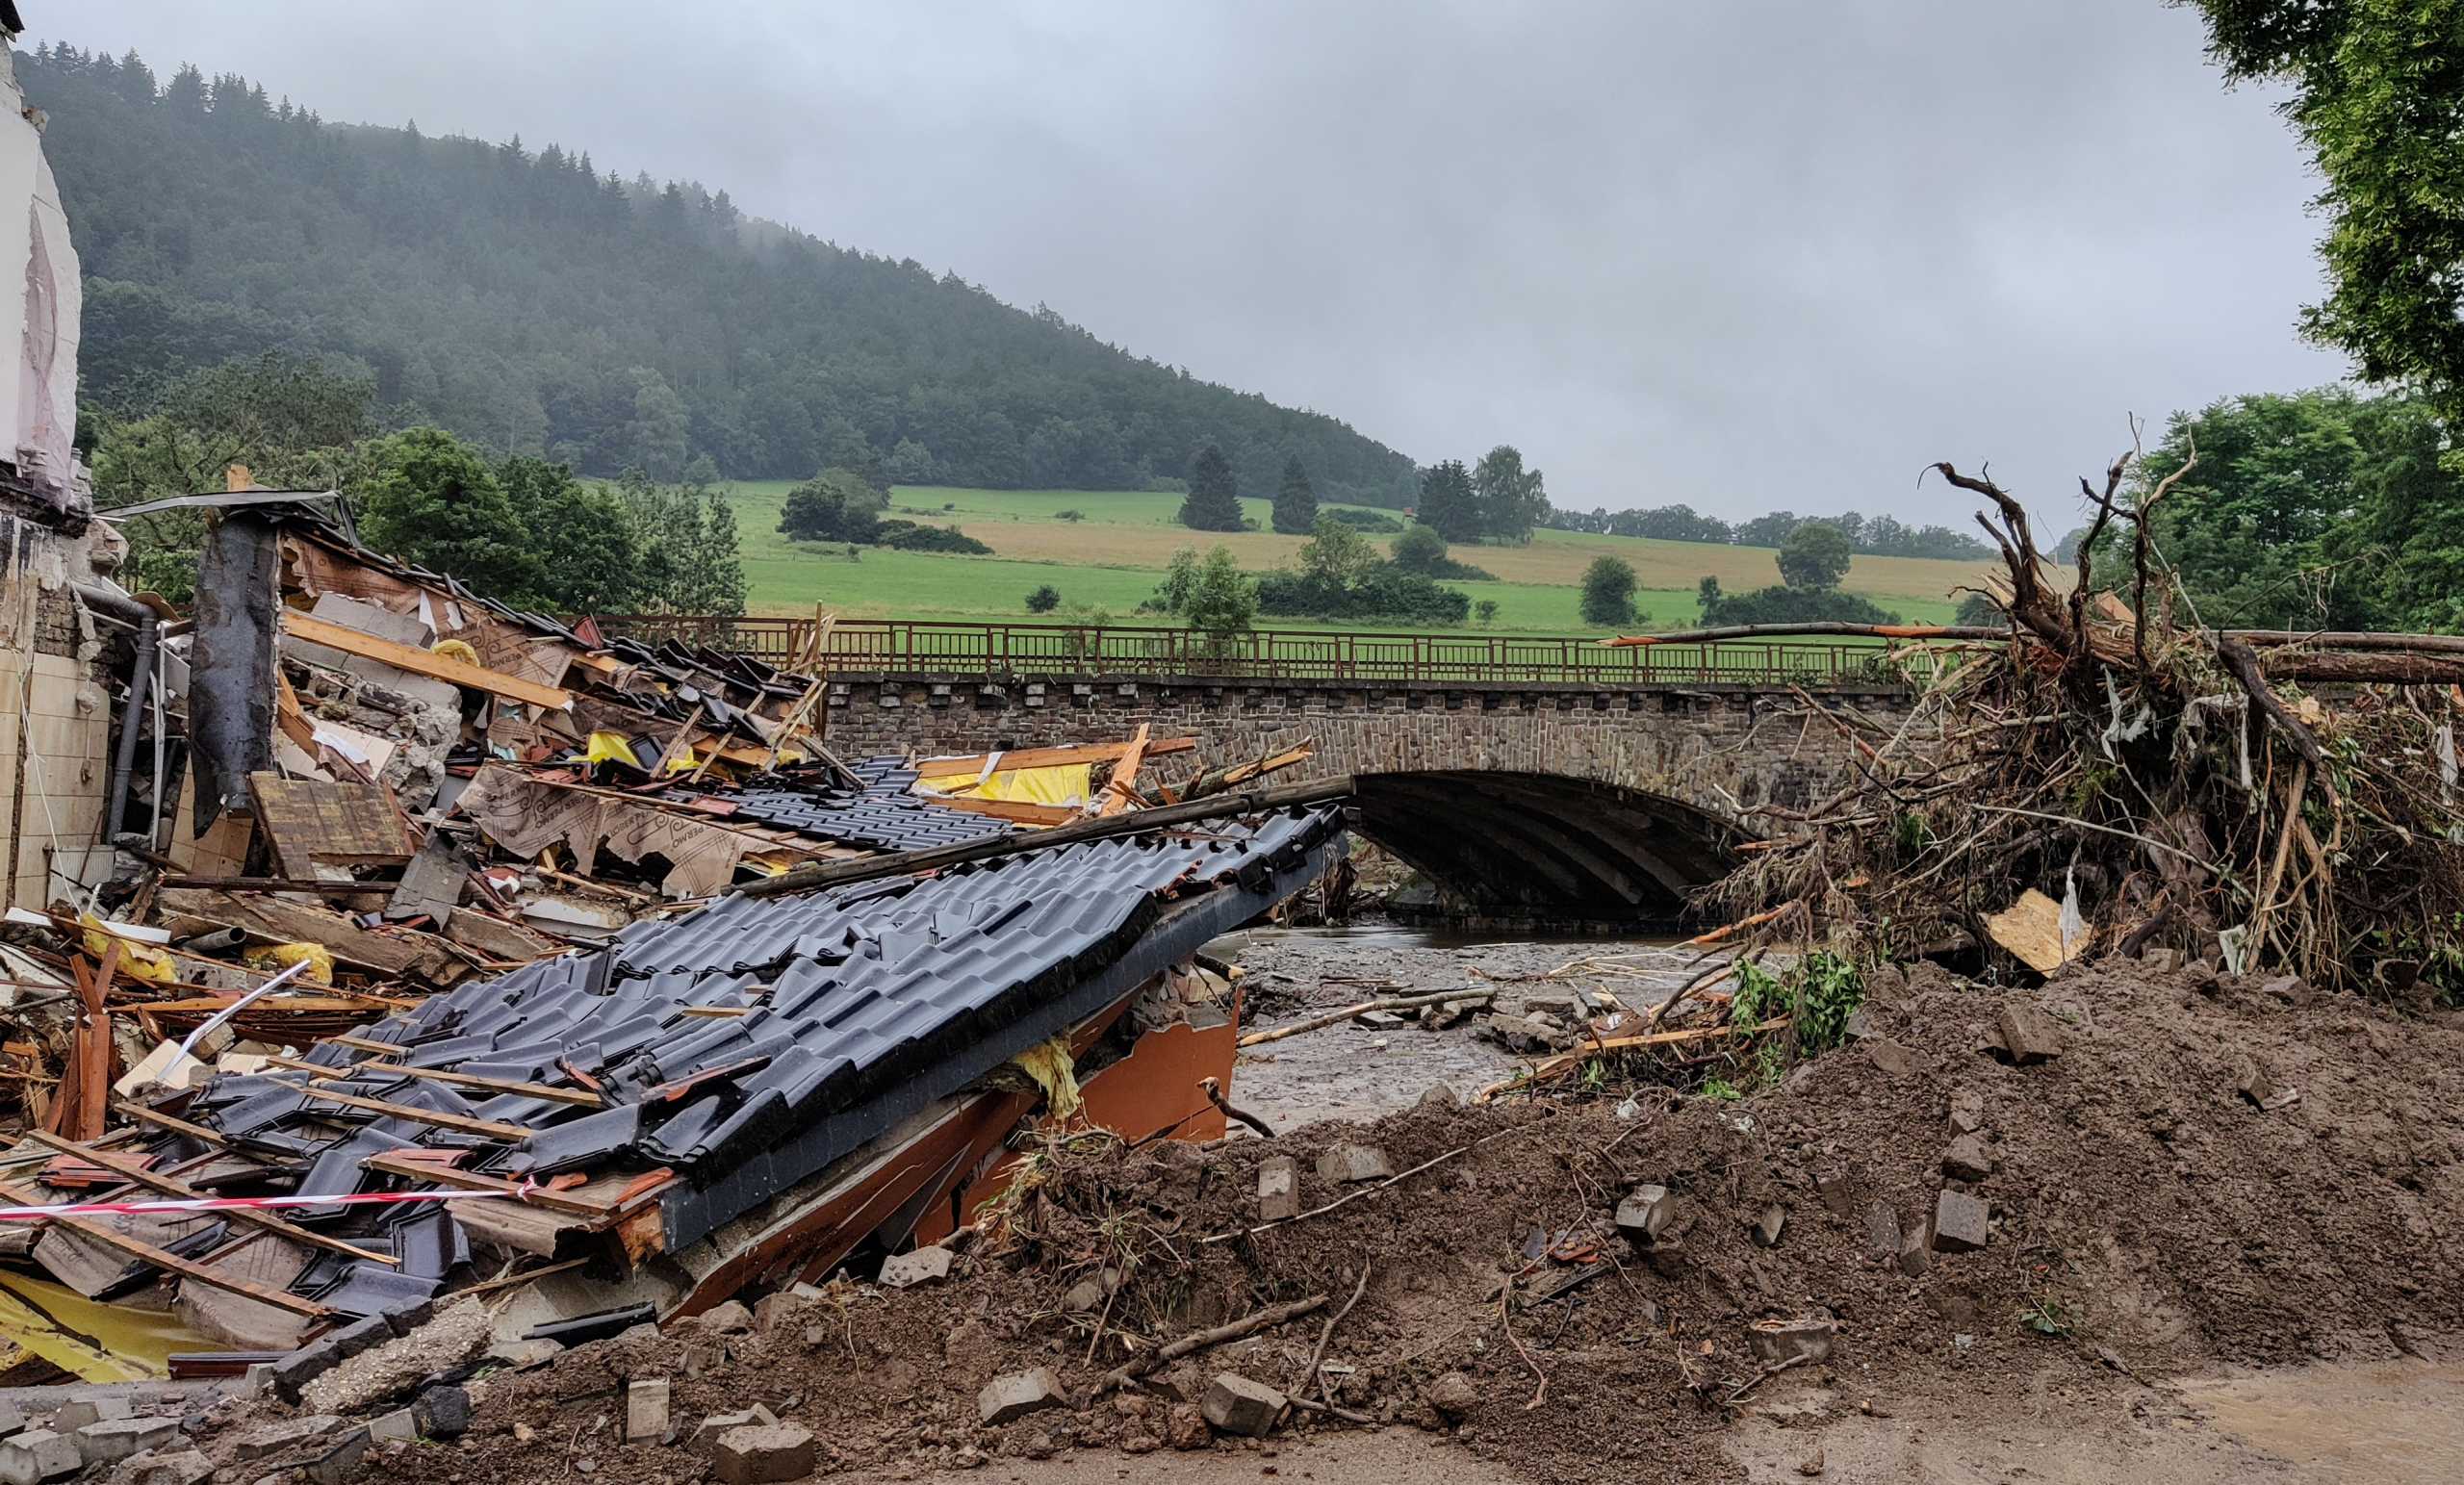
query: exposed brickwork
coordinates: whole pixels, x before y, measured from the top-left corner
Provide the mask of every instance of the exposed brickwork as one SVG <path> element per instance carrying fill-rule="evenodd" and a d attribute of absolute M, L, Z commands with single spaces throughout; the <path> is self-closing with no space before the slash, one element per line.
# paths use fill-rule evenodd
<path fill-rule="evenodd" d="M 1792 697 L 1741 689 L 1622 690 L 1535 686 L 1397 687 L 1095 678 L 992 684 L 930 677 L 864 677 L 831 686 L 828 742 L 841 755 L 962 754 L 1124 738 L 1143 722 L 1159 735 L 1194 735 L 1208 764 L 1220 765 L 1314 739 L 1313 774 L 1365 774 L 1471 769 L 1561 775 L 1663 795 L 1728 819 L 1759 803 L 1802 804 L 1838 777 L 1842 753 L 1827 725 L 1810 733 Z M 1908 699 L 1890 693 L 1838 698 L 1871 716 L 1901 716 Z"/>

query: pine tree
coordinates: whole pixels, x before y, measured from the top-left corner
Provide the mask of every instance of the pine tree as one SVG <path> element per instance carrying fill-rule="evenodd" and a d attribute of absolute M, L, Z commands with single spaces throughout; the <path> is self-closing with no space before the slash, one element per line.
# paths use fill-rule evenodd
<path fill-rule="evenodd" d="M 1482 534 L 1481 516 L 1477 496 L 1469 471 L 1460 460 L 1448 460 L 1427 470 L 1423 478 L 1417 519 L 1451 543 L 1475 541 Z"/>
<path fill-rule="evenodd" d="M 1200 449 L 1192 464 L 1190 488 L 1179 510 L 1180 523 L 1194 529 L 1226 531 L 1243 530 L 1245 522 L 1231 467 L 1219 446 L 1210 442 Z"/>
<path fill-rule="evenodd" d="M 1318 500 L 1307 474 L 1296 455 L 1287 459 L 1280 487 L 1271 509 L 1271 525 L 1276 532 L 1287 534 L 1308 534 L 1315 526 L 1318 515 Z"/>

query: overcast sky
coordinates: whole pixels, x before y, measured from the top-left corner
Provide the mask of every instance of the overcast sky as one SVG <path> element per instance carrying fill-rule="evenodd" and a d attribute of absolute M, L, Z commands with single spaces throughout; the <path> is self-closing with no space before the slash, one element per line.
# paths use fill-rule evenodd
<path fill-rule="evenodd" d="M 32 35 L 245 73 L 330 117 L 589 149 L 599 166 L 724 186 L 741 207 L 849 245 L 950 269 L 1022 306 L 1042 301 L 1104 338 L 1209 378 L 1332 414 L 1424 462 L 1516 442 L 1564 506 L 1685 503 L 1721 515 L 1863 508 L 1964 524 L 1970 501 L 1915 475 L 1928 460 L 1983 463 L 2046 511 L 2068 511 L 2076 479 L 2126 443 L 2125 418 L 2337 378 L 2345 362 L 2300 344 L 2292 326 L 2318 285 L 2305 161 L 2263 92 L 2226 92 L 2203 57 L 2197 17 L 2149 0 L 1045 0 L 1041 3 L 532 0 L 510 4 L 400 0 L 22 0 Z"/>

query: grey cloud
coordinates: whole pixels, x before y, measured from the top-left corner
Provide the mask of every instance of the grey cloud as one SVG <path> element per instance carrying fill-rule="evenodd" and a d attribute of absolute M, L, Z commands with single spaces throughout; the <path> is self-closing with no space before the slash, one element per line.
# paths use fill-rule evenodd
<path fill-rule="evenodd" d="M 587 147 L 602 166 L 725 186 L 741 206 L 842 243 L 952 269 L 1019 304 L 1045 302 L 1107 339 L 1208 377 L 1332 413 L 1425 461 L 1512 440 L 1544 468 L 1562 505 L 1688 503 L 1725 513 L 1888 508 L 1910 518 L 1964 520 L 1966 500 L 1914 475 L 1934 458 L 1991 465 L 2050 514 L 2126 440 L 2124 418 L 2334 379 L 2342 361 L 2297 343 L 2292 323 L 2317 287 L 2303 160 L 2262 92 L 2225 92 L 2202 57 L 2196 17 L 2147 0 L 2018 6 L 1927 0 L 1369 4 L 1316 0 L 972 4 L 452 5 L 27 0 L 35 34 L 244 72 L 332 117 Z"/>

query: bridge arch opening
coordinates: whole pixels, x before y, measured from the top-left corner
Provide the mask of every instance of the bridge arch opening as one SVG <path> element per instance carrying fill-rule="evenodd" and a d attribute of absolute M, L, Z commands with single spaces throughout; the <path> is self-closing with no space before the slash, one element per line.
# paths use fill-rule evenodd
<path fill-rule="evenodd" d="M 1358 775 L 1349 818 L 1354 830 L 1421 873 L 1437 888 L 1437 912 L 1476 919 L 1671 927 L 1689 920 L 1688 893 L 1718 879 L 1734 865 L 1738 830 L 1703 810 L 1665 796 L 1578 778 L 1529 772 L 1445 770 Z"/>

